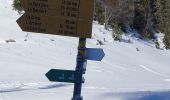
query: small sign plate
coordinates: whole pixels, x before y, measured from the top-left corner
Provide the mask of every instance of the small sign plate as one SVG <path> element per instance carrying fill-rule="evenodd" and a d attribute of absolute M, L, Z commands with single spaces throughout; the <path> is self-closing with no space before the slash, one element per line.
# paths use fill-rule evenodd
<path fill-rule="evenodd" d="M 81 81 L 81 74 L 76 71 L 68 70 L 53 69 L 50 70 L 50 71 L 46 73 L 46 77 L 51 81 L 56 82 L 61 82 L 76 83 L 80 83 Z"/>
<path fill-rule="evenodd" d="M 104 49 L 98 48 L 86 48 L 86 54 L 87 60 L 89 60 L 100 61 L 104 58 L 105 54 L 103 50 Z"/>

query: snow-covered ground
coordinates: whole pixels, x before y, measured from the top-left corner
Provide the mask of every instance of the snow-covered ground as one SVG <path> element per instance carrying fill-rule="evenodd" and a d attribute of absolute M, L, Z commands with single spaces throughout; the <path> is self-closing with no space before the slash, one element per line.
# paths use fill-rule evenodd
<path fill-rule="evenodd" d="M 22 32 L 15 20 L 21 16 L 12 10 L 11 4 L 12 0 L 0 0 L 0 69 L 0 100 L 70 100 L 72 96 L 73 88 L 73 84 L 61 83 L 50 83 L 44 74 L 52 68 L 74 70 L 76 63 L 77 48 L 78 42 L 78 38 L 70 37 L 59 36 L 49 35 L 34 33 L 30 33 Z M 97 22 L 94 22 L 93 27 L 93 38 L 88 40 L 87 47 L 98 48 L 103 48 L 106 55 L 104 59 L 100 62 L 88 61 L 87 69 L 87 73 L 84 75 L 86 80 L 83 85 L 83 89 L 82 94 L 85 100 L 170 100 L 170 51 L 156 49 L 154 45 L 146 41 L 142 41 L 138 39 L 128 36 L 124 36 L 124 42 L 115 42 L 111 37 L 111 32 L 104 30 L 103 26 L 98 25 Z M 97 45 L 97 40 L 101 40 L 106 45 Z M 11 42 L 7 43 L 5 42 L 11 38 L 17 42 Z M 127 43 L 128 39 L 132 40 L 132 43 Z"/>

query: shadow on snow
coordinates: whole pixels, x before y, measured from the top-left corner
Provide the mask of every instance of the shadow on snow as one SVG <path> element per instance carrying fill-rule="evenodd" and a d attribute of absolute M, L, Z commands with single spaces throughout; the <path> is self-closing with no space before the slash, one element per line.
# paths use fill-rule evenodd
<path fill-rule="evenodd" d="M 13 87 L 6 89 L 0 89 L 0 93 L 14 92 L 16 92 L 28 90 L 38 90 L 51 89 L 65 87 L 71 85 L 69 84 L 49 84 L 51 85 L 46 85 L 42 86 L 44 85 L 40 86 L 42 85 L 38 86 L 34 86 L 30 87 L 32 86 L 22 85 L 17 87 Z"/>
<path fill-rule="evenodd" d="M 103 95 L 109 98 L 119 97 L 124 98 L 121 100 L 170 100 L 170 90 L 168 91 L 161 91 L 157 92 L 149 91 L 135 92 L 131 92 L 127 93 L 129 92 L 121 93 L 107 93 Z"/>

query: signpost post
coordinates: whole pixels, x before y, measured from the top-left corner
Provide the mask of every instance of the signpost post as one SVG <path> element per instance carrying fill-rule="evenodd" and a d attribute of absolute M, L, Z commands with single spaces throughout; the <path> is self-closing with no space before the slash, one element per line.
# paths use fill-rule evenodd
<path fill-rule="evenodd" d="M 81 95 L 82 83 L 84 81 L 83 78 L 83 73 L 85 73 L 86 64 L 85 63 L 87 62 L 86 57 L 86 38 L 79 38 L 79 42 L 78 51 L 77 59 L 76 72 L 77 70 L 80 74 L 81 72 L 81 78 L 82 82 L 79 83 L 75 83 L 74 86 L 74 91 L 72 100 L 83 100 L 83 97 Z"/>
<path fill-rule="evenodd" d="M 83 98 L 81 95 L 82 83 L 84 83 L 84 79 L 83 74 L 85 74 L 87 62 L 87 60 L 90 60 L 101 61 L 105 54 L 104 53 L 102 49 L 86 48 L 86 38 L 91 38 L 92 28 L 93 15 L 94 5 L 94 0 L 21 0 L 25 12 L 17 21 L 18 25 L 20 26 L 23 31 L 30 32 L 43 33 L 48 34 L 61 35 L 68 36 L 79 37 L 79 41 L 77 58 L 77 62 L 76 69 L 74 70 L 70 70 L 52 69 L 46 73 L 46 77 L 51 81 L 56 82 L 63 82 L 74 83 L 74 89 L 73 96 L 72 100 L 83 100 Z"/>

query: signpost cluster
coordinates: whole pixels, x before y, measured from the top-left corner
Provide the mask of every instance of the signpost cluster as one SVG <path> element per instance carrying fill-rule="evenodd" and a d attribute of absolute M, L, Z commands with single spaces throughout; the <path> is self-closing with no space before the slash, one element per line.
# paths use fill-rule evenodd
<path fill-rule="evenodd" d="M 42 33 L 49 34 L 60 35 L 77 37 L 86 38 L 91 38 L 92 25 L 94 4 L 94 0 L 21 0 L 25 13 L 24 15 L 17 20 L 17 22 L 23 31 L 32 32 Z"/>
<path fill-rule="evenodd" d="M 86 38 L 91 38 L 92 34 L 92 26 L 93 16 L 94 4 L 94 0 L 21 0 L 25 12 L 17 21 L 18 25 L 20 26 L 23 31 L 30 32 L 49 34 L 58 35 L 68 36 L 79 37 L 79 41 L 77 58 L 77 62 L 75 70 L 52 69 L 45 74 L 47 78 L 51 81 L 56 82 L 63 82 L 74 83 L 74 89 L 73 96 L 72 100 L 83 100 L 83 98 L 81 95 L 82 83 L 86 82 L 85 81 L 83 74 L 85 74 L 86 70 L 87 60 L 90 60 L 101 61 L 105 55 L 102 49 L 94 48 L 86 48 Z"/>

